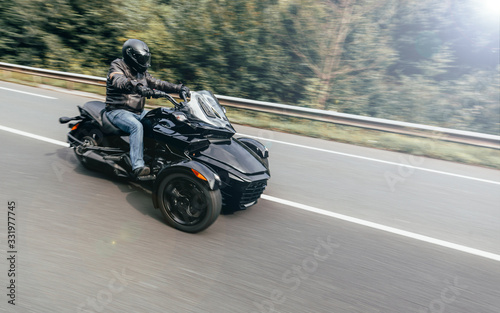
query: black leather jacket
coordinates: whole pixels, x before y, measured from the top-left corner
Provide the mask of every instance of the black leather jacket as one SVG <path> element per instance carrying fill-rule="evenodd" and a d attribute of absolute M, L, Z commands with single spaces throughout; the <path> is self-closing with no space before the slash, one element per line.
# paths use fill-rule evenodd
<path fill-rule="evenodd" d="M 109 111 L 115 109 L 124 109 L 136 113 L 140 113 L 143 111 L 145 103 L 145 98 L 135 92 L 135 89 L 138 84 L 154 89 L 160 90 L 166 92 L 180 92 L 181 84 L 174 84 L 154 78 L 146 71 L 145 73 L 138 73 L 128 67 L 123 59 L 117 59 L 112 62 L 108 73 L 106 87 L 106 110 Z"/>

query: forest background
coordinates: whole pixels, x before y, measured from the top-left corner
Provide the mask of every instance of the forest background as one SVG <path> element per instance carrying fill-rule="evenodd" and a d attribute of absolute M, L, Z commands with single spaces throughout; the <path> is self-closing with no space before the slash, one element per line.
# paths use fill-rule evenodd
<path fill-rule="evenodd" d="M 121 56 L 121 46 L 127 38 L 137 38 L 146 42 L 152 51 L 153 64 L 150 72 L 156 77 L 176 83 L 181 81 L 193 90 L 208 89 L 217 94 L 303 106 L 354 114 L 500 135 L 500 72 L 499 59 L 500 15 L 497 6 L 488 7 L 488 0 L 156 0 L 0 0 L 0 61 L 17 64 L 105 77 L 111 61 Z"/>

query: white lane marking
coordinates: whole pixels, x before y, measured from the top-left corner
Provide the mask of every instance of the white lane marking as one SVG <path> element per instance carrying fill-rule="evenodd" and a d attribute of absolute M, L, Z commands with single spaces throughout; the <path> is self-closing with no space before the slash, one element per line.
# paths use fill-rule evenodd
<path fill-rule="evenodd" d="M 500 261 L 500 255 L 495 254 L 477 249 L 464 246 L 422 235 L 387 226 L 337 213 L 309 206 L 282 199 L 263 194 L 260 198 L 293 207 L 303 210 L 323 215 L 342 220 L 364 226 L 384 231 L 406 237 L 441 246 L 460 251 L 479 256 L 497 261 Z M 0 125 L 0 129 L 5 131 L 35 139 L 47 142 L 66 147 L 70 147 L 68 143 L 29 133 Z"/>
<path fill-rule="evenodd" d="M 26 94 L 34 96 L 36 96 L 44 98 L 52 99 L 56 99 L 58 98 L 42 95 L 37 94 L 23 91 L 13 89 L 2 87 L 0 87 L 0 89 L 1 89 L 14 92 Z"/>
<path fill-rule="evenodd" d="M 366 157 L 345 153 L 324 149 L 313 147 L 292 143 L 282 141 L 243 134 L 238 133 L 238 135 L 259 139 L 264 141 L 268 141 L 292 146 L 307 149 L 328 153 L 340 155 L 355 158 L 376 162 L 393 165 L 400 166 L 406 168 L 410 168 L 423 171 L 445 175 L 450 176 L 477 181 L 499 185 L 500 185 L 500 181 L 495 181 L 489 180 L 468 176 L 457 174 L 436 170 L 420 167 L 394 162 L 377 159 Z"/>
<path fill-rule="evenodd" d="M 500 255 L 461 245 L 415 233 L 395 228 L 372 222 L 337 213 L 286 200 L 266 195 L 262 195 L 261 198 L 270 201 L 310 212 L 315 213 L 334 218 L 356 224 L 383 231 L 421 241 L 452 249 L 470 254 L 497 261 L 500 261 Z"/>
<path fill-rule="evenodd" d="M 7 127 L 0 125 L 0 130 L 2 130 L 16 134 L 35 139 L 43 141 L 62 146 L 67 147 L 69 147 L 69 144 L 64 142 L 45 137 L 37 135 L 22 131 Z"/>

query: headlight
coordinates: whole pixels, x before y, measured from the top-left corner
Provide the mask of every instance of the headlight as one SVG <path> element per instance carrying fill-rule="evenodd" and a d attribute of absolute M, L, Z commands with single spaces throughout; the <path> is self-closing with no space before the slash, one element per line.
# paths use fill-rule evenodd
<path fill-rule="evenodd" d="M 187 119 L 186 115 L 184 113 L 178 112 L 174 112 L 173 114 L 176 119 L 181 122 L 185 122 Z"/>

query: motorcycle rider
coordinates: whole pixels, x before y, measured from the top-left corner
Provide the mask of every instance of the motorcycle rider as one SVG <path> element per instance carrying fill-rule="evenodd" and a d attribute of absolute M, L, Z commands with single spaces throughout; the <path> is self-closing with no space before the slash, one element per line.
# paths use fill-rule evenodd
<path fill-rule="evenodd" d="M 149 175 L 150 171 L 149 167 L 145 165 L 143 158 L 143 127 L 140 121 L 144 116 L 148 112 L 144 111 L 145 99 L 158 97 L 154 90 L 169 92 L 185 93 L 189 97 L 190 95 L 189 88 L 181 84 L 175 84 L 157 79 L 153 78 L 147 70 L 151 63 L 151 54 L 149 48 L 143 41 L 136 39 L 129 39 L 124 44 L 122 48 L 122 54 L 123 58 L 118 58 L 112 62 L 107 76 L 106 91 L 106 112 L 107 116 L 112 123 L 121 130 L 130 134 L 130 152 L 133 174 L 136 176 L 142 176 Z"/>

